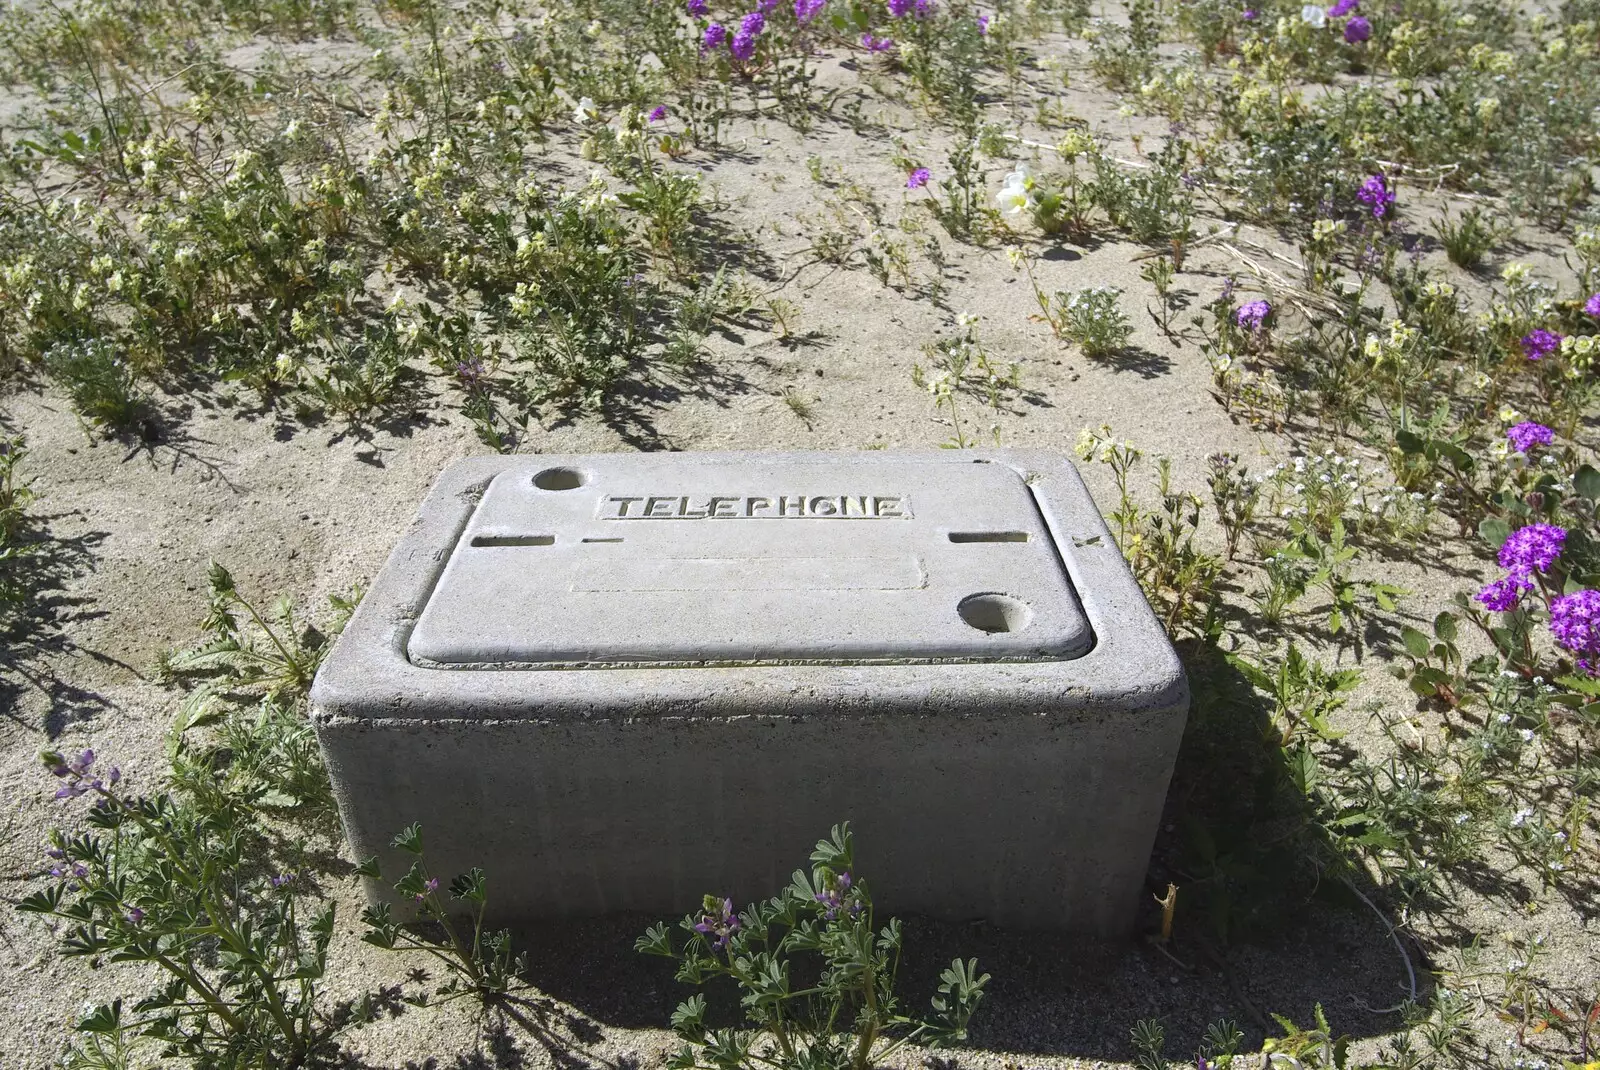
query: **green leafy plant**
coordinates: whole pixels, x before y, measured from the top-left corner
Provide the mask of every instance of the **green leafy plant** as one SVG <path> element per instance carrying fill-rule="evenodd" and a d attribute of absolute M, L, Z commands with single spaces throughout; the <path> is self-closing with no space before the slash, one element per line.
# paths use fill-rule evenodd
<path fill-rule="evenodd" d="M 202 628 L 211 636 L 195 646 L 167 657 L 164 668 L 175 675 L 209 678 L 213 685 L 198 692 L 188 705 L 200 707 L 219 690 L 246 692 L 272 699 L 288 694 L 305 694 L 330 645 L 330 635 L 311 624 L 298 621 L 288 597 L 281 597 L 261 608 L 240 593 L 231 571 L 213 560 L 208 568 L 209 606 Z M 336 614 L 330 629 L 335 636 L 355 606 L 358 594 L 347 598 L 335 596 L 330 599 Z M 188 719 L 192 724 L 201 716 L 197 711 Z"/>
<path fill-rule="evenodd" d="M 1480 208 L 1470 207 L 1454 220 L 1443 218 L 1434 221 L 1431 227 L 1442 243 L 1451 262 L 1466 269 L 1476 268 L 1488 253 L 1507 236 L 1506 229 L 1495 222 Z"/>
<path fill-rule="evenodd" d="M 1040 299 L 1044 317 L 1058 337 L 1078 346 L 1090 359 L 1110 357 L 1121 351 L 1131 338 L 1133 328 L 1120 304 L 1121 290 L 1116 287 L 1093 287 L 1069 292 L 1058 292 L 1048 301 Z"/>
<path fill-rule="evenodd" d="M 960 416 L 960 402 L 965 395 L 977 395 L 985 401 L 993 419 L 990 430 L 995 444 L 1000 445 L 1000 427 L 997 418 L 1003 402 L 1019 388 L 1020 366 L 1014 363 L 1004 370 L 991 358 L 978 337 L 976 316 L 963 315 L 958 317 L 956 334 L 928 344 L 924 350 L 930 362 L 926 370 L 920 363 L 913 366 L 912 378 L 915 385 L 928 391 L 934 401 L 935 409 L 948 412 L 954 436 L 944 444 L 945 448 L 971 448 L 977 441 L 963 431 Z"/>
<path fill-rule="evenodd" d="M 717 1029 L 707 1024 L 708 1006 L 703 993 L 689 998 L 673 1013 L 672 1026 L 685 1043 L 667 1062 L 675 1070 L 756 1068 L 863 1070 L 883 1064 L 908 1044 L 937 1048 L 966 1040 L 969 1020 L 981 1002 L 989 975 L 979 975 L 975 961 L 955 960 L 941 975 L 930 1018 L 915 1018 L 902 1013 L 896 983 L 903 933 L 898 919 L 878 927 L 867 883 L 855 874 L 853 837 L 847 824 L 838 826 L 811 853 L 811 873 L 799 869 L 780 895 L 735 914 L 731 901 L 708 894 L 701 912 L 682 919 L 683 943 L 677 945 L 665 923 L 654 925 L 637 941 L 637 951 L 676 960 L 679 980 L 702 988 L 715 978 L 730 978 L 739 989 L 746 1029 Z"/>
<path fill-rule="evenodd" d="M 1329 670 L 1303 653 L 1295 643 L 1290 642 L 1282 656 L 1267 656 L 1259 664 L 1241 656 L 1230 656 L 1230 662 L 1258 689 L 1271 697 L 1275 707 L 1272 718 L 1279 731 L 1278 746 L 1288 747 L 1300 730 L 1308 730 L 1323 742 L 1338 739 L 1346 733 L 1335 728 L 1329 717 L 1345 704 L 1344 696 L 1360 683 L 1360 672 L 1353 669 Z"/>
<path fill-rule="evenodd" d="M 55 831 L 50 835 L 50 883 L 18 904 L 18 910 L 63 922 L 62 953 L 98 961 L 145 964 L 163 979 L 156 991 L 127 1007 L 121 999 L 97 1007 L 77 1023 L 78 1032 L 89 1035 L 87 1051 L 115 1051 L 136 1034 L 156 1042 L 163 1053 L 207 1066 L 293 1070 L 332 1056 L 334 1039 L 369 1011 L 329 1001 L 319 993 L 334 928 L 334 907 L 309 901 L 295 872 L 274 872 L 270 847 L 245 800 L 219 792 L 200 799 L 177 790 L 135 796 L 115 766 L 97 775 L 93 750 L 70 756 L 44 751 L 41 759 L 61 783 L 57 798 L 93 797 L 84 832 Z"/>
<path fill-rule="evenodd" d="M 483 917 L 487 906 L 487 877 L 477 866 L 453 879 L 444 893 L 425 863 L 421 824 L 413 824 L 394 837 L 392 846 L 413 857 L 409 870 L 392 886 L 402 901 L 413 905 L 418 919 L 409 924 L 398 919 L 389 903 L 382 903 L 367 907 L 360 918 L 367 928 L 362 940 L 386 950 L 413 950 L 425 952 L 444 965 L 449 978 L 435 993 L 443 1000 L 467 997 L 493 1004 L 523 985 L 519 977 L 527 969 L 527 955 L 516 951 L 509 930 L 486 930 Z M 356 873 L 375 882 L 384 880 L 376 857 L 363 861 Z M 427 1003 L 425 997 L 413 1001 Z"/>

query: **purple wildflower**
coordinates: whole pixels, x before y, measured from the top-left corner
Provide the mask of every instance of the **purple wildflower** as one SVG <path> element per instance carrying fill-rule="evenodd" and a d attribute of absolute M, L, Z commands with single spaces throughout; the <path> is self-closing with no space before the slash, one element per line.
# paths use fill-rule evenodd
<path fill-rule="evenodd" d="M 1270 303 L 1264 300 L 1255 300 L 1240 307 L 1235 314 L 1235 323 L 1241 328 L 1256 332 L 1264 330 L 1266 322 L 1272 311 Z"/>
<path fill-rule="evenodd" d="M 727 29 L 719 23 L 713 22 L 704 29 L 700 50 L 703 54 L 720 48 L 727 37 Z"/>
<path fill-rule="evenodd" d="M 1600 291 L 1589 297 L 1583 307 L 1583 310 L 1589 317 L 1600 318 Z"/>
<path fill-rule="evenodd" d="M 712 938 L 713 947 L 722 948 L 727 946 L 733 935 L 740 927 L 740 921 L 734 913 L 731 899 L 724 898 L 718 904 L 713 897 L 706 897 L 706 911 L 695 925 L 694 929 L 704 935 Z"/>
<path fill-rule="evenodd" d="M 56 847 L 52 847 L 45 850 L 46 856 L 52 859 L 57 860 L 65 859 L 66 855 L 64 851 Z"/>
<path fill-rule="evenodd" d="M 756 48 L 756 38 L 763 32 L 766 22 L 765 14 L 760 9 L 747 14 L 742 18 L 739 30 L 733 36 L 729 43 L 729 49 L 733 56 L 742 63 L 748 62 L 753 58 Z"/>
<path fill-rule="evenodd" d="M 1327 11 L 1327 16 L 1334 18 L 1344 17 L 1357 9 L 1358 5 L 1358 0 L 1338 0 Z"/>
<path fill-rule="evenodd" d="M 828 0 L 794 0 L 793 7 L 797 21 L 802 25 L 809 24 L 825 7 Z"/>
<path fill-rule="evenodd" d="M 1247 8 L 1242 11 L 1241 16 L 1242 20 L 1249 22 L 1250 21 L 1255 21 L 1258 17 L 1258 13 L 1253 9 Z"/>
<path fill-rule="evenodd" d="M 844 903 L 852 885 L 852 881 L 849 871 L 838 873 L 829 886 L 815 893 L 814 900 L 824 906 L 826 919 L 833 920 Z"/>
<path fill-rule="evenodd" d="M 67 782 L 55 793 L 55 799 L 62 800 L 79 797 L 91 790 L 99 790 L 102 786 L 101 780 L 89 778 L 89 771 L 95 760 L 95 755 L 93 749 L 86 749 L 69 759 L 57 759 L 50 767 L 50 772 L 55 776 L 63 779 Z M 120 772 L 113 771 L 120 779 Z"/>
<path fill-rule="evenodd" d="M 1550 607 L 1552 632 L 1557 642 L 1566 649 L 1580 656 L 1577 662 L 1580 668 L 1591 675 L 1595 675 L 1594 659 L 1600 655 L 1600 591 L 1585 589 L 1555 598 Z"/>
<path fill-rule="evenodd" d="M 1498 563 L 1509 572 L 1526 577 L 1533 572 L 1546 573 L 1560 554 L 1568 532 L 1559 526 L 1541 523 L 1524 526 L 1513 532 L 1499 548 Z"/>
<path fill-rule="evenodd" d="M 668 113 L 665 105 L 659 105 L 649 112 L 647 118 L 649 122 L 653 123 L 662 121 L 666 119 Z"/>
<path fill-rule="evenodd" d="M 890 51 L 896 46 L 893 38 L 875 38 L 869 33 L 864 33 L 861 38 L 861 46 L 871 53 L 878 53 Z"/>
<path fill-rule="evenodd" d="M 705 0 L 686 0 L 685 9 L 688 15 L 698 18 L 707 15 L 708 11 L 708 6 Z"/>
<path fill-rule="evenodd" d="M 1358 15 L 1349 19 L 1344 28 L 1344 38 L 1347 43 L 1355 44 L 1367 41 L 1371 37 L 1372 29 L 1370 21 L 1364 17 Z"/>
<path fill-rule="evenodd" d="M 1538 361 L 1553 354 L 1559 349 L 1562 339 L 1562 335 L 1543 328 L 1536 328 L 1519 341 L 1525 356 L 1530 361 Z"/>
<path fill-rule="evenodd" d="M 75 757 L 57 763 L 51 767 L 52 774 L 58 777 L 83 777 L 96 759 L 93 749 L 85 749 Z"/>
<path fill-rule="evenodd" d="M 920 19 L 924 19 L 933 13 L 934 5 L 932 0 L 914 0 L 913 7 L 916 18 Z"/>
<path fill-rule="evenodd" d="M 137 926 L 142 922 L 145 916 L 145 912 L 141 908 L 134 907 L 127 911 L 124 915 L 125 920 L 131 925 Z"/>
<path fill-rule="evenodd" d="M 1356 199 L 1370 208 L 1375 219 L 1382 220 L 1388 215 L 1395 200 L 1395 194 L 1388 186 L 1386 178 L 1382 173 L 1376 173 L 1371 175 L 1363 182 L 1356 195 Z"/>
<path fill-rule="evenodd" d="M 1514 609 L 1523 593 L 1533 588 L 1532 582 L 1523 575 L 1513 573 L 1484 586 L 1474 597 L 1488 609 L 1495 612 L 1508 612 Z"/>
<path fill-rule="evenodd" d="M 269 877 L 268 882 L 271 888 L 278 889 L 286 886 L 292 883 L 296 878 L 296 874 L 292 873 L 285 873 Z"/>
<path fill-rule="evenodd" d="M 921 188 L 927 184 L 931 178 L 929 170 L 924 167 L 918 167 L 911 172 L 907 180 L 906 185 L 907 189 L 916 189 Z"/>
<path fill-rule="evenodd" d="M 1232 298 L 1236 287 L 1236 281 L 1234 277 L 1230 276 L 1225 279 L 1220 291 L 1218 301 L 1222 303 L 1231 303 Z"/>
<path fill-rule="evenodd" d="M 1553 430 L 1545 425 L 1525 420 L 1508 429 L 1506 436 L 1512 447 L 1518 453 L 1529 453 L 1533 447 L 1550 445 L 1554 438 Z"/>
<path fill-rule="evenodd" d="M 980 15 L 975 18 L 980 35 L 986 35 L 988 31 L 989 16 L 985 15 Z"/>
<path fill-rule="evenodd" d="M 914 0 L 887 0 L 887 8 L 891 16 L 895 18 L 904 18 L 910 15 L 914 6 Z"/>
<path fill-rule="evenodd" d="M 487 372 L 482 361 L 476 358 L 473 358 L 456 363 L 455 370 L 457 375 L 463 385 L 470 390 L 478 385 Z"/>
<path fill-rule="evenodd" d="M 439 882 L 438 878 L 430 878 L 424 882 L 422 891 L 415 894 L 414 898 L 420 903 L 424 901 L 428 895 L 435 893 L 439 887 Z"/>

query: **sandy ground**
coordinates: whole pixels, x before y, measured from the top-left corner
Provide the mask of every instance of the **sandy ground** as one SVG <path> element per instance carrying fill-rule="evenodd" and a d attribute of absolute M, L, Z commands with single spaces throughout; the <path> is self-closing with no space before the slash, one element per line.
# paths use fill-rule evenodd
<path fill-rule="evenodd" d="M 49 597 L 55 625 L 8 648 L 0 681 L 0 791 L 8 818 L 0 834 L 0 896 L 17 899 L 37 883 L 43 832 L 61 817 L 34 754 L 42 745 L 91 746 L 139 780 L 155 781 L 175 696 L 151 675 L 157 656 L 196 637 L 208 559 L 226 563 L 249 595 L 289 594 L 305 608 L 374 576 L 432 480 L 452 461 L 485 451 L 446 398 L 431 397 L 382 427 L 310 425 L 226 389 L 161 399 L 160 442 L 94 441 L 55 390 L 36 382 L 16 385 L 3 400 L 3 427 L 29 440 L 27 472 L 66 569 Z M 953 329 L 956 312 L 976 313 L 989 352 L 1021 366 L 1022 393 L 999 417 L 1003 445 L 1068 452 L 1082 427 L 1107 423 L 1151 453 L 1172 456 L 1180 485 L 1203 492 L 1206 456 L 1229 449 L 1264 467 L 1293 453 L 1291 441 L 1235 423 L 1209 395 L 1210 372 L 1196 347 L 1169 342 L 1142 309 L 1154 296 L 1124 242 L 1040 252 L 1040 282 L 1048 289 L 1119 284 L 1137 328 L 1129 360 L 1089 362 L 1030 320 L 1034 298 L 999 250 L 957 245 L 927 220 L 949 259 L 945 308 L 880 285 L 866 272 L 809 264 L 806 250 L 827 193 L 807 177 L 805 157 L 818 154 L 900 210 L 904 177 L 888 160 L 887 147 L 826 121 L 804 138 L 774 123 L 749 124 L 721 158 L 693 160 L 768 258 L 763 280 L 801 308 L 794 339 L 749 326 L 729 327 L 711 340 L 707 369 L 679 377 L 642 374 L 608 413 L 533 426 L 521 450 L 569 453 L 636 450 L 932 448 L 951 434 L 911 376 L 924 344 Z M 1240 947 L 1228 977 L 1181 943 L 1178 963 L 1145 942 L 1090 949 L 1045 936 L 911 921 L 906 981 L 914 1003 L 930 995 L 938 962 L 974 953 L 996 980 L 963 1066 L 1088 1066 L 1129 1058 L 1127 1031 L 1140 1016 L 1164 1017 L 1175 1056 L 1191 1050 L 1206 1022 L 1228 1016 L 1253 1031 L 1252 1009 L 1307 1020 L 1319 999 L 1342 1031 L 1375 1038 L 1397 1027 L 1396 1015 L 1371 1013 L 1405 996 L 1405 970 L 1380 921 L 1369 912 L 1311 903 L 1289 930 Z M 656 963 L 638 961 L 631 942 L 650 919 L 626 918 L 526 932 L 537 988 L 516 1020 L 479 1021 L 465 1003 L 426 1011 L 402 1006 L 349 1040 L 355 1065 L 388 1068 L 658 1066 L 672 1039 L 661 1027 L 683 992 Z M 138 988 L 128 970 L 60 960 L 43 925 L 9 914 L 0 930 L 0 1060 L 9 1068 L 47 1065 L 81 1004 Z M 353 879 L 328 879 L 342 916 L 330 991 L 351 997 L 378 984 L 404 984 L 410 963 L 359 944 Z M 1596 975 L 1594 924 L 1558 901 L 1523 919 L 1460 918 L 1469 930 L 1556 933 L 1554 969 L 1575 980 Z M 1065 101 L 1115 138 L 1113 150 L 1131 156 L 1130 129 L 1159 132 L 1153 121 L 1121 119 L 1110 96 L 1083 88 Z M 1175 284 L 1198 308 L 1239 265 L 1219 253 L 1196 251 Z M 1407 565 L 1384 565 L 1385 576 L 1419 592 L 1403 606 L 1408 616 L 1430 619 L 1450 590 Z M 1373 665 L 1366 695 L 1396 700 L 1400 691 Z M 1086 472 L 1103 507 L 1112 497 L 1106 476 Z M 811 414 L 802 420 L 783 397 L 800 394 Z M 911 117 L 885 112 L 914 136 Z M 1353 702 L 1349 727 L 1366 726 Z"/>

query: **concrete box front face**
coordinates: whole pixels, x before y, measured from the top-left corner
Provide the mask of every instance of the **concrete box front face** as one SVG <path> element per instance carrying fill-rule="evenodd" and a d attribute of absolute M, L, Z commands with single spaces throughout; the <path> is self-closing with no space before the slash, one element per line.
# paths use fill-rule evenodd
<path fill-rule="evenodd" d="M 358 854 L 384 854 L 395 831 L 420 820 L 435 873 L 484 867 L 495 912 L 505 918 L 691 909 L 707 891 L 745 901 L 774 894 L 830 825 L 848 818 L 856 828 L 861 867 L 886 909 L 1111 935 L 1130 923 L 1182 729 L 1188 694 L 1179 665 L 1069 461 L 1053 454 L 946 451 L 904 454 L 650 454 L 482 459 L 459 463 L 443 474 L 319 674 L 311 704 L 348 836 Z"/>

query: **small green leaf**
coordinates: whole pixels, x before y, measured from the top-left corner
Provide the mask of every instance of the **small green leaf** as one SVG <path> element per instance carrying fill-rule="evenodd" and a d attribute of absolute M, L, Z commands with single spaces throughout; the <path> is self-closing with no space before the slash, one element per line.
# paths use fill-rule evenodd
<path fill-rule="evenodd" d="M 1406 429 L 1398 429 L 1395 434 L 1395 442 L 1403 452 L 1410 455 L 1423 454 L 1427 443 L 1416 433 Z"/>
<path fill-rule="evenodd" d="M 413 823 L 394 837 L 391 846 L 405 851 L 414 855 L 421 855 L 423 850 L 422 839 L 422 831 L 420 823 Z"/>
<path fill-rule="evenodd" d="M 1511 530 L 1509 525 L 1505 520 L 1494 517 L 1487 517 L 1479 523 L 1478 530 L 1480 537 L 1492 548 L 1498 550 L 1509 537 Z"/>
<path fill-rule="evenodd" d="M 1407 653 L 1413 658 L 1420 660 L 1427 658 L 1429 654 L 1429 639 L 1424 633 L 1414 627 L 1407 625 L 1402 628 L 1402 639 Z"/>
<path fill-rule="evenodd" d="M 1588 464 L 1584 464 L 1578 470 L 1574 479 L 1574 486 L 1580 496 L 1591 502 L 1600 501 L 1600 472 Z"/>

